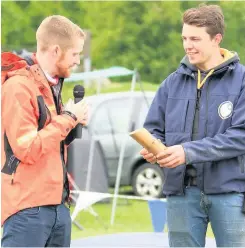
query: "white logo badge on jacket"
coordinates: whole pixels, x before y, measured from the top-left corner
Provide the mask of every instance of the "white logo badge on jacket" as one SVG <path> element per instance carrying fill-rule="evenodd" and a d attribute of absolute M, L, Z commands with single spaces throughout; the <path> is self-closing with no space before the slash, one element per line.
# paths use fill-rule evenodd
<path fill-rule="evenodd" d="M 226 101 L 224 102 L 219 105 L 218 112 L 219 116 L 223 119 L 227 119 L 228 118 L 232 115 L 233 109 L 233 103 L 229 101 Z"/>

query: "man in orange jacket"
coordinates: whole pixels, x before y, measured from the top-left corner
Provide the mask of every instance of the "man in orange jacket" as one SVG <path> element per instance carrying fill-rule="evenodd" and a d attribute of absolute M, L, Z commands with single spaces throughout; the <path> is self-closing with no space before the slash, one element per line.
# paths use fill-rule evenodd
<path fill-rule="evenodd" d="M 75 24 L 63 16 L 50 16 L 43 20 L 36 32 L 37 46 L 37 53 L 31 57 L 31 64 L 11 53 L 2 54 L 2 70 L 7 68 L 8 72 L 3 75 L 2 82 L 2 211 L 1 217 L 3 228 L 2 247 L 35 247 L 54 246 L 69 247 L 71 236 L 71 222 L 70 213 L 65 203 L 69 195 L 69 189 L 66 166 L 66 138 L 72 129 L 79 123 L 86 124 L 87 118 L 87 105 L 83 100 L 76 104 L 71 100 L 64 108 L 61 99 L 61 91 L 64 78 L 69 77 L 73 66 L 80 64 L 80 54 L 83 48 L 85 37 L 84 32 Z"/>

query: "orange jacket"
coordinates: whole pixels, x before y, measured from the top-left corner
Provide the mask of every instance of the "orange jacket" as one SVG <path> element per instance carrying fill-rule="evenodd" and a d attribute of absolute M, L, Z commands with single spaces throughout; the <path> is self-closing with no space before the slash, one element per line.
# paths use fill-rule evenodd
<path fill-rule="evenodd" d="M 18 165 L 15 173 L 10 174 L 2 173 L 2 186 L 1 188 L 2 200 L 1 225 L 10 216 L 23 209 L 38 206 L 61 203 L 63 187 L 63 170 L 60 149 L 60 143 L 76 125 L 76 121 L 68 115 L 64 114 L 58 115 L 55 106 L 51 89 L 49 84 L 38 64 L 28 66 L 24 59 L 16 62 L 18 70 L 9 71 L 7 75 L 8 79 L 2 86 L 2 124 L 1 128 L 2 136 L 2 168 L 4 167 L 5 161 L 10 167 L 12 161 L 9 155 L 9 144 L 15 157 L 21 161 Z M 39 106 L 38 106 L 40 98 L 44 100 L 47 118 L 44 128 L 38 131 Z"/>

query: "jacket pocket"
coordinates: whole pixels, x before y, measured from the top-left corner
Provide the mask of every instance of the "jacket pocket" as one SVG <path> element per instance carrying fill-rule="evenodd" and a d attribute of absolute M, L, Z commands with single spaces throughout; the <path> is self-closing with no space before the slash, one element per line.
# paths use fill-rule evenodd
<path fill-rule="evenodd" d="M 182 117 L 181 124 L 182 122 L 181 128 L 181 132 L 185 132 L 187 124 L 187 116 L 189 104 L 189 100 L 186 100 L 184 103 Z"/>
<path fill-rule="evenodd" d="M 15 172 L 20 162 L 20 160 L 14 156 L 12 149 L 10 145 L 7 137 L 5 132 L 4 137 L 4 147 L 6 158 L 5 164 L 4 165 L 1 171 L 1 172 L 6 174 L 11 175 Z"/>
<path fill-rule="evenodd" d="M 1 171 L 1 172 L 6 174 L 11 175 L 14 173 L 15 173 L 16 170 L 20 162 L 20 160 L 19 160 L 13 155 L 9 156 L 11 157 L 6 158 L 6 161 Z"/>
<path fill-rule="evenodd" d="M 189 101 L 188 99 L 181 99 L 173 98 L 169 98 L 167 104 L 165 115 L 165 118 L 166 132 L 184 132 L 186 127 L 188 123 L 186 123 L 187 115 L 188 111 Z"/>

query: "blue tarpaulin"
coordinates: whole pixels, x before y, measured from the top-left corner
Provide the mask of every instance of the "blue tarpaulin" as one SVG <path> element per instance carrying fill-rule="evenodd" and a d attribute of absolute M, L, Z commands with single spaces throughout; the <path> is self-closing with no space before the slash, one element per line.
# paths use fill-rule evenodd
<path fill-rule="evenodd" d="M 126 68 L 122 67 L 111 67 L 111 68 L 99 70 L 96 70 L 88 72 L 76 73 L 72 73 L 70 77 L 65 79 L 65 82 L 72 82 L 85 80 L 90 79 L 108 78 L 109 77 L 124 76 L 133 75 L 135 72 Z"/>

